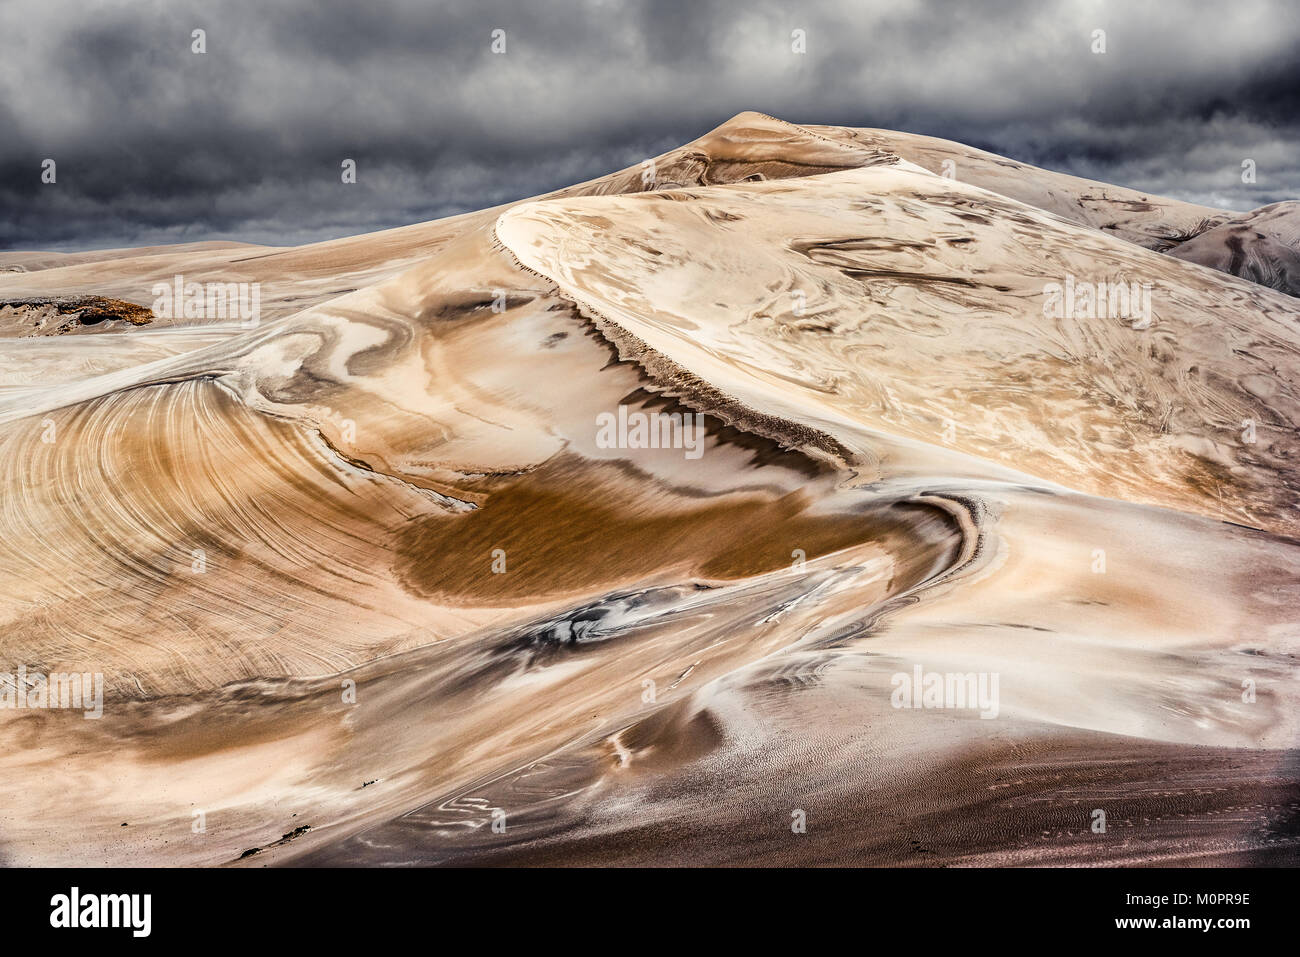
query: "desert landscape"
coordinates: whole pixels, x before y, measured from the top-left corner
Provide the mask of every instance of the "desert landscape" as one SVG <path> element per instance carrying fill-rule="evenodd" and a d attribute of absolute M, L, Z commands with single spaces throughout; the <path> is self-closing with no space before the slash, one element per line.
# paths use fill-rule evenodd
<path fill-rule="evenodd" d="M 5 671 L 102 677 L 102 714 L 33 703 L 0 708 L 0 861 L 8 865 L 395 866 L 430 865 L 1285 865 L 1300 857 L 1300 202 L 1274 203 L 1248 213 L 1196 205 L 1034 167 L 954 142 L 890 130 L 803 125 L 749 111 L 680 147 L 613 174 L 525 201 L 370 234 L 292 247 L 209 241 L 82 253 L 0 252 L 0 603 Z M 11 680 L 10 699 L 41 694 L 31 677 Z"/>

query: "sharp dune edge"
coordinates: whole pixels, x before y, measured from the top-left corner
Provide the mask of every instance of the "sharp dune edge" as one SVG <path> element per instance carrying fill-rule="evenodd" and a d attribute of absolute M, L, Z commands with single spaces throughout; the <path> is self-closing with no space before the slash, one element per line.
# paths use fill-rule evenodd
<path fill-rule="evenodd" d="M 295 249 L 215 243 L 86 254 L 0 254 L 0 577 L 6 668 L 104 674 L 104 712 L 0 710 L 11 745 L 0 757 L 0 860 L 13 864 L 1291 864 L 1300 841 L 1296 652 L 1300 649 L 1300 321 L 1293 208 L 1232 214 L 1053 173 L 945 141 L 882 130 L 805 127 L 749 112 L 653 162 L 653 191 L 638 167 L 511 206 Z M 91 323 L 59 334 L 20 300 L 97 296 L 148 307 L 152 285 L 185 281 L 261 283 L 261 324 L 191 319 Z M 893 707 L 893 677 L 917 668 L 998 675 L 998 713 Z M 619 409 L 704 416 L 703 450 L 604 448 L 596 422 Z M 1151 284 L 1151 321 L 1045 311 L 1044 287 L 1076 280 Z M 1107 834 L 1090 830 L 1096 808 L 1107 812 Z"/>

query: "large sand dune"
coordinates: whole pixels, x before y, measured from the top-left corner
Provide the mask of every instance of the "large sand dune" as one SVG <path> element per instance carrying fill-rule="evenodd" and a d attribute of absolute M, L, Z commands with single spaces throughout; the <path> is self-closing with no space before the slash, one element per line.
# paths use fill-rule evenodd
<path fill-rule="evenodd" d="M 1049 172 L 947 142 L 878 130 L 802 127 L 751 112 L 652 162 L 524 203 L 295 249 L 215 244 L 79 255 L 0 253 L 0 303 L 92 295 L 147 306 L 155 282 L 260 283 L 260 323 L 203 315 L 51 331 L 30 305 L 9 305 L 0 350 L 0 618 L 9 668 L 104 674 L 103 718 L 68 710 L 0 710 L 14 746 L 0 760 L 0 854 L 7 863 L 365 864 L 480 863 L 1294 863 L 1300 838 L 1296 652 L 1300 649 L 1300 300 L 1218 250 L 1240 225 L 1234 215 Z M 899 707 L 898 680 L 919 670 L 995 681 L 993 706 Z M 700 427 L 694 443 L 609 442 L 608 423 L 644 417 Z M 1295 254 L 1294 236 L 1279 225 L 1267 240 Z M 1140 293 L 1112 309 L 1117 285 Z M 1108 289 L 1100 308 L 1079 290 Z"/>

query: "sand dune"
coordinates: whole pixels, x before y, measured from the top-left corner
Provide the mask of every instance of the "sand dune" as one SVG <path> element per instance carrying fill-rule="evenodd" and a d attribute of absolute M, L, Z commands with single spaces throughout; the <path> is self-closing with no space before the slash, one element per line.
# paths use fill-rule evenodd
<path fill-rule="evenodd" d="M 931 137 L 888 130 L 811 126 L 810 130 L 842 142 L 890 153 L 940 176 L 992 191 L 1051 213 L 1074 224 L 1086 226 L 1158 251 L 1168 250 L 1200 232 L 1233 218 L 1231 211 L 1197 205 L 1036 167 L 962 144 Z"/>
<path fill-rule="evenodd" d="M 1300 305 L 1264 273 L 1213 259 L 1243 225 L 1227 214 L 1040 170 L 954 144 L 885 131 L 804 127 L 750 112 L 649 163 L 509 207 L 294 249 L 213 244 L 64 259 L 26 253 L 0 258 L 0 301 L 95 295 L 146 305 L 154 282 L 262 283 L 259 323 L 196 315 L 81 334 L 0 338 L 0 619 L 12 668 L 104 675 L 103 718 L 68 709 L 0 711 L 17 746 L 0 759 L 0 854 L 7 863 L 361 864 L 510 863 L 791 864 L 1294 863 L 1296 850 L 1300 530 L 1297 513 Z M 997 692 L 978 706 L 899 697 L 899 681 L 919 672 L 987 678 Z M 1086 301 L 1083 287 L 1139 289 L 1123 310 Z M 1293 253 L 1283 209 L 1251 226 Z"/>
<path fill-rule="evenodd" d="M 1172 506 L 1294 535 L 1298 493 L 1290 465 L 1296 455 L 1299 384 L 1286 363 L 1300 346 L 1300 305 L 1261 289 L 1235 288 L 1122 241 L 1068 227 L 993 194 L 905 169 L 883 167 L 819 177 L 816 181 L 737 186 L 694 194 L 532 205 L 502 215 L 497 234 L 530 267 L 555 279 L 568 296 L 607 320 L 613 338 L 621 330 L 756 410 L 821 427 L 851 442 L 845 416 L 857 426 L 938 443 L 949 423 L 954 447 L 1090 493 Z M 1153 286 L 1149 327 L 1140 316 L 1044 315 L 1044 285 L 1069 276 L 1138 279 Z M 1238 441 L 1243 418 L 1258 421 L 1254 444 Z"/>
<path fill-rule="evenodd" d="M 1293 201 L 1273 204 L 1231 219 L 1190 239 L 1171 251 L 1174 257 L 1235 275 L 1294 296 L 1300 296 L 1300 220 L 1300 204 Z"/>

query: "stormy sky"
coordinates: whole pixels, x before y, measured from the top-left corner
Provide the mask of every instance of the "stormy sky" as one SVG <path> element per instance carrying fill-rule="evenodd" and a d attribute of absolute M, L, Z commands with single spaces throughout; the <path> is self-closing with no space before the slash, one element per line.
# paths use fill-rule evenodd
<path fill-rule="evenodd" d="M 1197 202 L 1243 210 L 1300 195 L 1300 5 L 1290 0 L 1145 0 L 1141 2 L 838 0 L 819 2 L 668 0 L 466 0 L 445 3 L 410 0 L 129 0 L 4 0 L 0 5 L 0 248 L 67 250 L 214 239 L 293 244 L 411 223 L 521 198 L 622 168 L 690 140 L 745 109 L 799 122 L 894 128 L 954 139 L 1039 165 Z M 357 160 L 357 184 L 340 183 L 342 159 Z M 41 184 L 42 161 L 57 162 L 57 183 Z M 1241 162 L 1256 160 L 1257 183 L 1242 183 Z M 791 51 L 793 30 L 805 31 L 806 54 Z M 192 53 L 194 29 L 206 32 L 206 53 Z M 1106 53 L 1092 53 L 1094 30 L 1105 30 Z M 492 53 L 492 32 L 505 30 L 505 53 Z"/>

